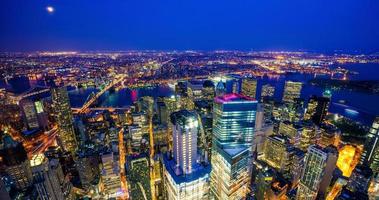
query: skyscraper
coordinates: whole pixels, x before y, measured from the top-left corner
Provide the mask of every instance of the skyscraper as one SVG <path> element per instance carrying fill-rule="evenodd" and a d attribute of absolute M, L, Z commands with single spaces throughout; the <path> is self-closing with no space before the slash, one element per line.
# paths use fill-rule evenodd
<path fill-rule="evenodd" d="M 255 123 L 255 117 L 257 106 L 257 101 L 249 97 L 236 94 L 227 94 L 229 95 L 220 96 L 215 98 L 213 113 L 213 130 L 212 153 L 212 157 L 211 161 L 212 165 L 211 180 L 211 195 L 216 199 L 241 199 L 245 198 L 248 191 L 250 180 L 250 168 L 252 152 L 252 145 Z"/>
<path fill-rule="evenodd" d="M 199 157 L 197 150 L 197 136 L 199 127 L 197 115 L 196 113 L 185 110 L 180 110 L 180 111 L 172 113 L 170 117 L 173 128 L 173 159 L 164 155 L 164 180 L 167 193 L 167 199 L 172 200 L 203 200 L 208 199 L 209 191 L 209 179 L 210 167 L 209 165 L 205 166 L 197 161 Z"/>
<path fill-rule="evenodd" d="M 302 83 L 300 82 L 286 81 L 285 84 L 283 96 L 282 101 L 288 103 L 293 103 L 296 98 L 300 98 L 301 91 L 302 87 Z"/>
<path fill-rule="evenodd" d="M 5 172 L 10 176 L 14 183 L 17 189 L 24 189 L 28 187 L 32 184 L 32 174 L 29 161 L 27 157 L 27 154 L 22 144 L 13 140 L 9 135 L 4 135 L 1 139 L 2 143 L 0 145 L 0 154 L 2 161 L 5 165 Z"/>
<path fill-rule="evenodd" d="M 257 84 L 257 80 L 256 80 L 252 78 L 246 78 L 242 80 L 241 93 L 244 95 L 255 99 L 256 98 Z"/>
<path fill-rule="evenodd" d="M 325 97 L 321 97 L 313 96 L 311 97 L 310 97 L 307 108 L 307 110 L 304 116 L 304 119 L 308 120 L 310 119 L 311 120 L 318 125 L 321 124 L 325 117 L 327 113 L 329 106 L 330 98 Z"/>
<path fill-rule="evenodd" d="M 73 123 L 73 119 L 69 100 L 67 90 L 65 87 L 55 87 L 51 89 L 52 105 L 55 115 L 58 126 L 59 135 L 60 141 L 64 150 L 75 154 L 77 147 L 77 142 L 74 129 Z"/>
<path fill-rule="evenodd" d="M 188 174 L 192 173 L 192 166 L 196 163 L 197 155 L 197 138 L 199 126 L 197 118 L 198 118 L 196 113 L 186 110 L 182 110 L 177 112 L 172 113 L 170 117 L 173 125 L 173 155 L 177 165 L 184 174 Z"/>
<path fill-rule="evenodd" d="M 361 158 L 361 163 L 364 164 L 369 165 L 373 172 L 375 173 L 379 172 L 379 117 L 376 117 L 372 125 L 366 138 L 366 139 L 363 151 Z"/>
<path fill-rule="evenodd" d="M 24 99 L 20 101 L 20 106 L 22 110 L 23 114 L 28 130 L 40 128 L 44 129 L 47 128 L 48 123 L 47 118 L 47 116 L 43 109 L 43 105 L 42 101 L 33 101 L 28 99 Z"/>
<path fill-rule="evenodd" d="M 49 160 L 42 154 L 34 155 L 30 162 L 31 162 L 31 166 L 33 177 L 33 183 L 37 190 L 40 199 L 48 199 L 57 200 L 64 199 L 64 195 L 61 188 L 61 182 L 63 182 L 63 172 L 61 168 L 56 168 L 57 164 L 59 165 L 58 160 L 52 160 L 52 163 L 49 163 Z"/>
<path fill-rule="evenodd" d="M 305 160 L 305 164 L 304 171 L 301 178 L 298 188 L 296 199 L 299 200 L 312 200 L 316 199 L 317 195 L 324 196 L 327 188 L 329 186 L 332 176 L 332 174 L 336 166 L 338 154 L 337 149 L 330 147 L 324 149 L 316 145 L 311 145 L 308 150 Z"/>
<path fill-rule="evenodd" d="M 275 88 L 276 87 L 269 85 L 271 84 L 266 84 L 262 86 L 261 95 L 261 99 L 263 102 L 263 99 L 268 97 L 272 97 L 274 96 Z"/>
<path fill-rule="evenodd" d="M 114 198 L 120 196 L 122 193 L 119 163 L 117 157 L 118 156 L 114 156 L 114 153 L 108 153 L 101 156 L 102 165 L 101 176 L 102 181 L 104 188 L 104 192 L 108 198 Z"/>
<path fill-rule="evenodd" d="M 213 99 L 215 95 L 215 86 L 213 82 L 209 80 L 205 80 L 207 81 L 204 81 L 203 85 L 202 94 L 204 99 L 209 100 L 213 100 Z"/>

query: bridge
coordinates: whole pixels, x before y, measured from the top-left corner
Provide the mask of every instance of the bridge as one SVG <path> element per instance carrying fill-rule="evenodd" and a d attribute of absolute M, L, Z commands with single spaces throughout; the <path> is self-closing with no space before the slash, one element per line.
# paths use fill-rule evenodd
<path fill-rule="evenodd" d="M 122 81 L 123 81 L 126 76 L 125 75 L 121 75 L 117 77 L 107 85 L 103 88 L 97 93 L 91 96 L 85 103 L 78 111 L 78 113 L 84 113 L 98 98 L 111 88 Z"/>

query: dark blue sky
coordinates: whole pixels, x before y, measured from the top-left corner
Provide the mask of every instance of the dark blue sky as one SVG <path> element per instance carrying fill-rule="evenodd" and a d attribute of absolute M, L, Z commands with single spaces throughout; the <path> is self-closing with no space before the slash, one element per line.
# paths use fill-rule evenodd
<path fill-rule="evenodd" d="M 250 50 L 314 50 L 319 51 L 346 50 L 379 51 L 379 0 L 0 0 L 0 51 L 65 50 L 114 50 L 147 49 L 167 50 L 176 49 L 180 50 L 187 49 L 204 50 L 227 49 Z M 55 8 L 54 14 L 47 13 L 46 8 L 49 4 Z"/>

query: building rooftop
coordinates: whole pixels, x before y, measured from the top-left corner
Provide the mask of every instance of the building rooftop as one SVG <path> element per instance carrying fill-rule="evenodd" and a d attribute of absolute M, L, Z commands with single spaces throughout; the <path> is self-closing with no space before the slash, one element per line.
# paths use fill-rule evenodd
<path fill-rule="evenodd" d="M 257 101 L 253 98 L 242 95 L 233 93 L 232 94 L 228 94 L 221 96 L 216 97 L 215 100 L 216 103 L 223 103 L 238 102 L 238 103 L 242 102 L 246 102 Z"/>
<path fill-rule="evenodd" d="M 190 174 L 180 175 L 182 174 L 177 175 L 177 167 L 175 163 L 174 159 L 169 159 L 168 155 L 164 155 L 163 158 L 163 162 L 164 166 L 170 175 L 176 183 L 177 184 L 192 182 L 193 181 L 203 177 L 209 177 L 210 175 L 211 169 L 211 165 L 202 165 L 198 163 L 195 164 L 193 168 L 193 172 Z"/>

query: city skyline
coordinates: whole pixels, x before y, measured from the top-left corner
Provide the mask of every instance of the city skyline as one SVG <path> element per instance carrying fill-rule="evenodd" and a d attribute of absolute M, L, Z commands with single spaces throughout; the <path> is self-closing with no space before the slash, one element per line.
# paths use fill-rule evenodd
<path fill-rule="evenodd" d="M 314 1 L 252 0 L 188 0 L 138 0 L 63 0 L 2 0 L 0 7 L 0 200 L 79 200 L 83 199 L 116 200 L 379 200 L 379 62 L 379 0 L 318 0 Z"/>

